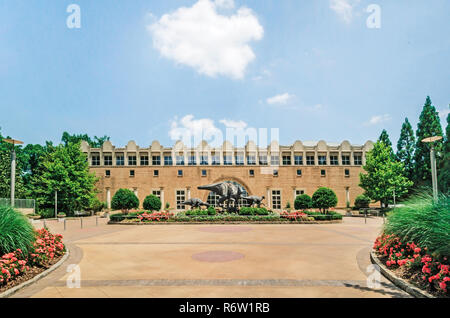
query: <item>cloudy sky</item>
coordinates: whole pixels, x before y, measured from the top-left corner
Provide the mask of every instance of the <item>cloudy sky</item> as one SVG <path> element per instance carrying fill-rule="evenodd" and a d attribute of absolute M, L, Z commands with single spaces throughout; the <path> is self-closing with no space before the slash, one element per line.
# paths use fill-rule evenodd
<path fill-rule="evenodd" d="M 207 136 L 228 128 L 279 128 L 280 144 L 290 144 L 297 140 L 349 141 L 362 144 L 367 140 L 375 140 L 383 129 L 387 129 L 395 143 L 404 118 L 408 117 L 416 130 L 417 120 L 426 96 L 430 96 L 443 118 L 448 112 L 450 100 L 450 23 L 448 17 L 450 2 L 446 0 L 414 1 L 321 0 L 311 1 L 284 0 L 150 0 L 116 1 L 96 0 L 0 0 L 0 126 L 2 132 L 30 143 L 42 143 L 46 140 L 58 141 L 63 131 L 93 135 L 109 135 L 114 144 L 121 146 L 132 140 L 144 147 L 156 140 L 169 147 L 187 131 L 203 131 Z M 66 21 L 77 22 L 67 9 L 72 3 L 80 7 L 81 28 L 69 28 Z"/>

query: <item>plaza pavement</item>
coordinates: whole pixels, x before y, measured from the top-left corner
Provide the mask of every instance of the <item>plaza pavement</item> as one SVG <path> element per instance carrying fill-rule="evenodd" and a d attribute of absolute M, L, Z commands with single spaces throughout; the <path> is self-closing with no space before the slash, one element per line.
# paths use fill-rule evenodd
<path fill-rule="evenodd" d="M 70 249 L 70 257 L 61 267 L 46 277 L 17 293 L 13 297 L 191 297 L 199 298 L 208 297 L 256 297 L 409 297 L 382 277 L 379 289 L 367 287 L 367 267 L 370 263 L 369 254 L 374 240 L 379 233 L 383 222 L 381 218 L 369 218 L 366 225 L 363 218 L 344 218 L 343 224 L 295 225 L 149 225 L 145 226 L 107 225 L 106 219 L 98 218 L 98 227 L 95 218 L 84 218 L 82 228 L 79 220 L 67 221 L 67 230 L 57 221 L 45 222 L 52 232 L 64 234 L 64 241 Z M 72 273 L 66 272 L 70 264 L 80 265 L 80 288 L 67 288 L 67 280 Z"/>

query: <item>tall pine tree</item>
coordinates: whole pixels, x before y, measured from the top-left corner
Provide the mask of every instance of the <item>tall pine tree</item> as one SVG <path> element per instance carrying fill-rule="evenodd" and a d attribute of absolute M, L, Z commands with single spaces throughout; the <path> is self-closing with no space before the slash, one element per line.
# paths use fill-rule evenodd
<path fill-rule="evenodd" d="M 414 159 L 415 159 L 415 180 L 417 185 L 431 185 L 430 149 L 428 144 L 422 142 L 422 139 L 433 136 L 443 136 L 439 115 L 432 103 L 430 98 L 428 95 L 419 119 L 418 128 L 416 132 L 416 147 Z M 440 153 L 442 150 L 442 141 L 434 143 L 436 153 Z"/>
<path fill-rule="evenodd" d="M 397 144 L 397 152 L 396 156 L 399 161 L 403 162 L 405 171 L 405 175 L 412 181 L 414 174 L 414 159 L 415 137 L 414 132 L 408 118 L 406 118 L 402 126 L 401 130 L 400 137 Z"/>
<path fill-rule="evenodd" d="M 389 149 L 392 160 L 393 159 L 395 158 L 394 152 L 392 148 L 392 143 L 390 140 L 390 138 L 386 130 L 384 128 L 378 140 L 379 141 L 385 144 Z"/>
<path fill-rule="evenodd" d="M 450 194 L 450 112 L 447 116 L 447 121 L 446 134 L 442 154 L 442 159 L 439 166 L 438 175 L 438 180 L 439 190 L 444 193 Z"/>

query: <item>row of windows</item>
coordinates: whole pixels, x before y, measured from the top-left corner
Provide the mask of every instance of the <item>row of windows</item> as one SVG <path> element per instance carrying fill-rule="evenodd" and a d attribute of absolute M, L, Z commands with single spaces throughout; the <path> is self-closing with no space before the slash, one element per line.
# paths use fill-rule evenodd
<path fill-rule="evenodd" d="M 254 178 L 255 174 L 255 170 L 251 169 L 249 171 L 249 176 Z M 349 169 L 345 169 L 344 173 L 346 177 L 350 177 L 350 171 Z M 111 170 L 105 170 L 105 176 L 110 178 L 111 174 Z M 153 176 L 158 178 L 159 174 L 159 170 L 153 170 Z M 178 170 L 177 172 L 177 176 L 179 177 L 183 177 L 183 170 Z M 201 174 L 202 178 L 207 176 L 207 170 L 203 170 L 202 169 Z M 326 171 L 325 169 L 321 169 L 320 174 L 323 177 L 327 176 L 326 175 Z M 278 177 L 279 174 L 277 169 L 273 169 L 273 176 Z M 130 178 L 135 176 L 135 170 L 130 170 L 129 174 Z M 302 176 L 302 171 L 301 169 L 297 169 L 296 174 L 298 176 Z"/>
<path fill-rule="evenodd" d="M 125 166 L 125 158 L 123 155 L 115 156 L 116 162 L 116 166 Z M 113 166 L 113 159 L 111 155 L 104 155 L 104 166 Z M 93 155 L 91 160 L 92 166 L 101 166 L 100 156 L 96 155 Z M 351 165 L 351 157 L 348 155 L 342 155 L 341 158 L 342 165 Z M 327 165 L 327 156 L 319 155 L 317 157 L 318 165 Z M 137 166 L 137 156 L 128 156 L 128 166 Z M 140 166 L 149 166 L 149 156 L 140 156 Z M 152 166 L 161 166 L 161 156 L 152 156 Z M 316 156 L 306 156 L 306 165 L 316 165 Z M 259 165 L 268 165 L 268 160 L 267 156 L 262 155 L 258 157 L 258 160 Z M 354 155 L 353 160 L 353 165 L 362 165 L 362 155 Z M 173 166 L 173 161 L 172 156 L 164 156 L 164 166 Z M 294 158 L 294 165 L 303 165 L 304 163 L 303 156 L 297 155 Z M 188 166 L 197 166 L 197 158 L 194 156 L 188 156 Z M 331 154 L 329 164 L 332 165 L 339 165 L 339 157 Z M 176 165 L 181 166 L 185 165 L 185 156 L 176 156 Z M 233 165 L 232 156 L 223 156 L 223 165 Z M 256 165 L 257 163 L 256 156 L 247 156 L 247 165 Z M 291 156 L 282 156 L 282 165 L 292 165 Z M 220 165 L 220 156 L 216 155 L 211 157 L 211 165 Z M 236 156 L 234 165 L 244 165 L 244 156 Z M 277 156 L 271 156 L 271 165 L 280 165 L 280 158 Z M 200 165 L 209 165 L 208 160 L 208 156 L 200 156 Z"/>

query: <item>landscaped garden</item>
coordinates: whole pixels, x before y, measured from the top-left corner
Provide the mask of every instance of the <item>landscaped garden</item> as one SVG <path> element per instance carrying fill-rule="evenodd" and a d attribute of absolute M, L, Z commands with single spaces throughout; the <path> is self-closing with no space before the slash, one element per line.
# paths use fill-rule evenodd
<path fill-rule="evenodd" d="M 0 206 L 0 293 L 4 291 L 20 284 L 30 279 L 49 268 L 60 260 L 65 252 L 65 247 L 62 241 L 62 235 L 56 234 L 54 235 L 46 229 L 35 230 L 28 219 L 18 211 L 10 207 L 4 206 Z"/>
<path fill-rule="evenodd" d="M 376 239 L 374 246 L 374 250 L 380 261 L 397 276 L 402 278 L 433 295 L 440 297 L 450 297 L 450 196 L 441 195 L 435 202 L 431 196 L 421 196 L 406 202 L 404 206 L 400 207 L 389 213 L 381 236 Z"/>

